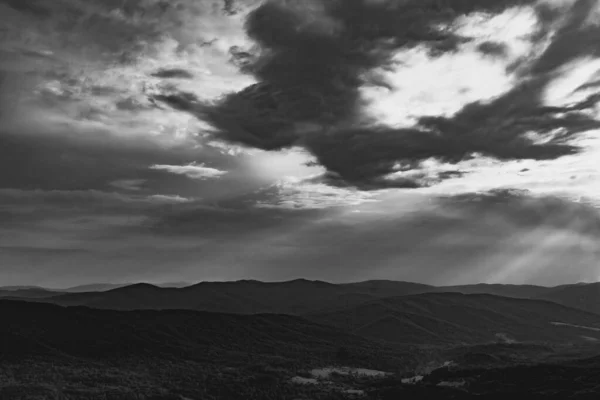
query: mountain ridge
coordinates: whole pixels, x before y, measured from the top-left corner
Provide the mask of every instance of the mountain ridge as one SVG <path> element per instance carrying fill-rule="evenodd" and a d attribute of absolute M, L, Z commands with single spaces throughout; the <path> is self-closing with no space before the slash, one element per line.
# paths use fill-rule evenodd
<path fill-rule="evenodd" d="M 286 281 L 269 282 L 245 279 L 234 281 L 204 281 L 180 287 L 140 282 L 117 287 L 94 286 L 103 290 L 81 292 L 77 287 L 70 292 L 47 290 L 43 288 L 0 290 L 0 298 L 22 298 L 30 301 L 47 302 L 64 305 L 84 305 L 97 308 L 128 309 L 192 309 L 210 311 L 244 313 L 277 313 L 302 314 L 320 311 L 335 310 L 360 304 L 381 298 L 427 293 L 445 293 L 490 294 L 512 298 L 533 299 L 542 299 L 579 309 L 600 314 L 600 282 L 567 284 L 551 287 L 534 285 L 500 284 L 481 283 L 468 285 L 436 286 L 413 282 L 385 280 L 371 280 L 346 283 L 337 283 L 299 278 Z"/>

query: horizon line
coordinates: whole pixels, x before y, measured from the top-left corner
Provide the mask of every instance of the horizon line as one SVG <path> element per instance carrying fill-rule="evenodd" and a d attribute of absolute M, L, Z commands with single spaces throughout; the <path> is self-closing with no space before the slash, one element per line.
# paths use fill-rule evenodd
<path fill-rule="evenodd" d="M 182 282 L 149 282 L 145 281 L 129 282 L 96 282 L 84 283 L 71 286 L 58 287 L 27 284 L 17 284 L 0 286 L 0 290 L 39 289 L 53 291 L 66 291 L 87 286 L 100 285 L 113 285 L 123 287 L 144 284 L 165 288 L 178 288 L 180 289 L 193 286 L 204 283 L 230 283 L 253 282 L 267 284 L 280 284 L 298 281 L 304 281 L 316 283 L 322 283 L 334 285 L 343 285 L 358 284 L 372 282 L 388 282 L 413 284 L 439 288 L 448 287 L 487 285 L 518 286 L 530 286 L 548 288 L 553 288 L 561 286 L 599 283 L 599 281 L 593 281 L 589 282 L 581 281 L 550 286 L 537 284 L 525 283 L 502 283 L 498 282 L 494 283 L 485 282 L 443 285 L 436 285 L 413 281 L 386 279 L 369 279 L 360 281 L 338 282 L 332 282 L 318 279 L 298 278 L 285 280 L 271 281 L 252 279 L 222 280 L 202 280 L 194 282 L 180 281 Z"/>

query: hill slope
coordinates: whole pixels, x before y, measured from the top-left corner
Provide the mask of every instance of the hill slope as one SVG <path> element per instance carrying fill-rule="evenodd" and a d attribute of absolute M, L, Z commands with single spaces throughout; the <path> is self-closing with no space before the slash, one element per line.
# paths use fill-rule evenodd
<path fill-rule="evenodd" d="M 469 294 L 488 294 L 507 297 L 524 298 L 534 298 L 542 295 L 552 290 L 552 288 L 540 286 L 532 285 L 497 284 L 480 284 L 435 287 L 428 292 L 447 292 Z"/>
<path fill-rule="evenodd" d="M 412 354 L 297 317 L 285 315 L 240 315 L 180 310 L 149 310 L 121 311 L 59 306 L 32 302 L 0 300 L 0 314 L 4 317 L 0 329 L 0 398 L 61 398 L 95 400 L 110 398 L 128 399 L 181 400 L 194 398 L 211 400 L 232 399 L 294 399 L 298 398 L 351 399 L 354 395 L 331 391 L 333 386 L 343 384 L 365 391 L 365 399 L 429 398 L 436 399 L 461 398 L 483 398 L 479 394 L 506 396 L 524 394 L 529 398 L 581 398 L 565 396 L 576 391 L 585 391 L 592 398 L 598 383 L 598 364 L 592 359 L 584 361 L 583 367 L 511 367 L 503 369 L 436 369 L 416 386 L 402 383 L 402 375 L 378 380 L 347 377 L 332 377 L 335 382 L 312 385 L 291 383 L 291 378 L 306 373 L 310 368 L 335 364 L 379 369 L 385 371 L 414 370 L 423 362 Z M 398 304 L 399 298 L 385 299 L 378 302 L 405 312 L 418 310 L 421 315 L 438 314 L 458 305 L 484 311 L 490 306 L 514 317 L 524 301 L 491 296 L 444 294 L 406 296 L 408 303 Z M 527 301 L 538 305 L 524 310 L 519 319 L 539 321 L 530 313 L 558 312 L 565 318 L 574 310 L 544 301 Z M 575 311 L 574 322 L 593 323 L 596 315 Z M 508 353 L 521 353 L 529 348 L 517 345 L 505 345 Z M 444 387 L 442 382 L 467 382 L 464 388 Z M 477 350 L 489 353 L 490 349 Z"/>
<path fill-rule="evenodd" d="M 416 364 L 410 354 L 297 317 L 286 315 L 241 315 L 180 310 L 146 310 L 126 311 L 104 310 L 81 307 L 65 307 L 49 304 L 20 301 L 0 300 L 0 314 L 3 320 L 0 326 L 0 399 L 37 399 L 60 398 L 95 400 L 110 398 L 127 400 L 131 399 L 178 400 L 189 398 L 213 400 L 219 399 L 268 399 L 297 398 L 303 391 L 311 398 L 322 389 L 290 386 L 288 382 L 298 369 L 316 368 L 342 362 L 349 366 L 384 369 Z M 349 350 L 340 355 L 341 346 Z"/>
<path fill-rule="evenodd" d="M 217 363 L 221 357 L 246 359 L 248 354 L 290 357 L 296 361 L 307 358 L 330 360 L 341 345 L 351 347 L 355 354 L 370 354 L 370 358 L 383 351 L 392 351 L 358 336 L 347 334 L 332 327 L 318 324 L 299 317 L 273 314 L 245 315 L 203 312 L 186 310 L 146 310 L 126 311 L 102 310 L 83 307 L 68 307 L 20 301 L 0 300 L 0 314 L 4 318 L 0 328 L 0 354 L 17 356 L 38 355 L 88 357 L 96 359 L 117 358 L 132 356 L 162 357 L 166 356 Z"/>
<path fill-rule="evenodd" d="M 0 298 L 9 298 L 7 297 L 16 298 L 29 298 L 33 299 L 40 298 L 47 298 L 59 295 L 62 293 L 41 288 L 18 288 L 16 289 L 0 289 Z"/>
<path fill-rule="evenodd" d="M 600 314 L 600 283 L 585 283 L 581 284 L 565 285 L 556 287 L 535 297 L 566 305 L 572 307 Z"/>
<path fill-rule="evenodd" d="M 456 293 L 429 293 L 380 299 L 356 306 L 336 311 L 309 315 L 307 317 L 318 322 L 340 327 L 350 332 L 371 338 L 382 339 L 390 342 L 420 344 L 464 344 L 497 341 L 526 341 L 564 343 L 576 343 L 600 339 L 600 316 L 547 301 L 510 298 L 491 295 L 468 295 Z"/>

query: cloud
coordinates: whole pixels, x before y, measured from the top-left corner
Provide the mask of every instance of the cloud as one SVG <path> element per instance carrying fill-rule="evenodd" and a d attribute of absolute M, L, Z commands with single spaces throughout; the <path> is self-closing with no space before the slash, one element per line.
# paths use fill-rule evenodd
<path fill-rule="evenodd" d="M 442 199 L 415 198 L 400 211 L 397 205 L 402 202 L 402 195 L 396 195 L 385 202 L 355 206 L 355 212 L 345 213 L 276 237 L 265 237 L 261 248 L 274 249 L 259 255 L 248 255 L 245 260 L 248 270 L 258 269 L 254 276 L 266 276 L 274 280 L 298 276 L 337 281 L 354 281 L 366 279 L 390 279 L 425 282 L 436 284 L 460 284 L 481 282 L 558 285 L 566 282 L 595 281 L 600 273 L 596 260 L 599 251 L 600 215 L 597 209 L 548 196 L 533 196 L 517 191 L 500 191 L 493 193 L 478 193 Z"/>
<path fill-rule="evenodd" d="M 147 181 L 144 179 L 123 179 L 121 180 L 117 180 L 110 183 L 110 185 L 114 186 L 114 187 L 130 191 L 136 191 L 141 190 L 141 186 Z"/>
<path fill-rule="evenodd" d="M 76 120 L 91 108 L 98 110 L 118 128 L 129 130 L 135 122 L 152 134 L 167 117 L 173 122 L 179 118 L 169 110 L 158 111 L 148 100 L 148 95 L 154 91 L 165 91 L 183 84 L 180 79 L 164 79 L 168 77 L 194 77 L 193 82 L 186 78 L 185 86 L 209 97 L 221 95 L 224 90 L 246 84 L 251 80 L 238 72 L 229 61 L 229 47 L 236 45 L 244 46 L 246 42 L 241 30 L 243 7 L 240 15 L 228 15 L 221 0 L 198 1 L 188 0 L 177 0 L 170 2 L 147 0 L 116 1 L 112 0 L 96 4 L 85 0 L 45 3 L 32 0 L 17 1 L 0 1 L 0 20 L 6 32 L 0 40 L 0 74 L 12 73 L 11 81 L 26 81 L 26 87 L 11 89 L 13 107 L 27 115 L 33 103 L 42 108 L 60 108 L 59 114 Z M 43 104 L 40 95 L 51 96 L 44 87 L 55 86 L 55 97 Z M 15 104 L 13 93 L 17 92 L 23 99 Z M 31 10 L 45 9 L 44 18 Z M 135 114 L 128 112 L 125 119 L 118 111 L 139 111 Z M 139 112 L 153 110 L 153 115 Z M 184 129 L 179 122 L 175 128 Z M 190 126 L 191 131 L 197 130 L 195 126 Z"/>
<path fill-rule="evenodd" d="M 11 7 L 15 9 L 23 12 L 32 14 L 36 16 L 43 17 L 47 17 L 52 13 L 48 6 L 38 1 L 27 1 L 11 0 L 3 0 L 3 4 L 4 3 Z"/>
<path fill-rule="evenodd" d="M 111 215 L 115 214 L 124 215 L 151 215 L 156 211 L 168 200 L 174 198 L 173 196 L 163 195 L 126 194 L 122 193 L 96 190 L 46 190 L 0 189 L 0 210 L 6 211 L 7 215 L 11 213 L 22 216 L 28 215 L 35 218 L 52 217 L 56 215 L 97 214 Z M 177 202 L 183 199 L 178 197 Z"/>
<path fill-rule="evenodd" d="M 423 161 L 431 159 L 454 164 L 479 154 L 502 160 L 553 160 L 582 150 L 569 142 L 580 133 L 600 128 L 596 115 L 588 113 L 598 101 L 598 97 L 588 97 L 576 103 L 548 106 L 544 101 L 544 92 L 569 64 L 581 57 L 597 57 L 595 39 L 599 26 L 584 21 L 596 6 L 595 1 L 577 0 L 559 11 L 542 1 L 460 2 L 441 7 L 439 2 L 372 2 L 354 0 L 301 3 L 268 1 L 248 15 L 245 30 L 258 48 L 243 68 L 257 79 L 258 83 L 209 104 L 184 93 L 174 93 L 159 99 L 175 108 L 192 113 L 218 129 L 214 136 L 234 143 L 270 151 L 301 145 L 312 153 L 320 164 L 345 184 L 365 190 L 395 187 L 420 188 L 455 176 L 450 169 L 436 177 L 387 179 L 400 162 L 417 170 Z M 407 68 L 401 56 L 411 53 L 423 54 L 424 60 L 417 68 L 470 54 L 472 65 L 503 62 L 504 69 L 493 69 L 506 76 L 506 83 L 489 98 L 469 100 L 448 114 L 417 115 L 412 126 L 393 127 L 368 113 L 369 103 L 363 93 L 366 86 L 403 94 L 405 90 L 395 88 L 388 71 L 400 72 Z M 510 57 L 499 61 L 488 60 L 490 45 L 473 26 L 478 24 L 491 27 L 486 35 L 504 36 Z M 518 34 L 507 36 L 500 25 L 515 22 Z M 530 139 L 533 131 L 541 140 Z M 477 24 L 468 25 L 471 17 Z M 440 97 L 434 91 L 431 98 Z"/>
<path fill-rule="evenodd" d="M 0 188 L 42 189 L 49 190 L 84 190 L 89 189 L 104 190 L 110 188 L 114 189 L 116 184 L 138 183 L 151 177 L 147 166 L 155 164 L 180 164 L 193 161 L 200 152 L 180 144 L 174 145 L 167 145 L 134 137 L 119 137 L 104 129 L 93 128 L 65 129 L 61 130 L 44 127 L 42 120 L 27 126 L 14 127 L 8 131 L 0 131 Z M 147 185 L 154 186 L 156 182 L 149 181 Z"/>
<path fill-rule="evenodd" d="M 498 57 L 505 57 L 507 54 L 507 48 L 506 44 L 492 41 L 485 41 L 478 45 L 477 49 L 482 53 L 486 55 Z"/>
<path fill-rule="evenodd" d="M 597 277 L 598 211 L 587 204 L 589 198 L 600 198 L 597 164 L 598 95 L 597 0 L 416 1 L 327 0 L 323 1 L 246 1 L 145 0 L 69 1 L 0 0 L 0 21 L 8 32 L 0 41 L 0 223 L 0 265 L 15 265 L 0 272 L 0 281 L 20 279 L 42 282 L 88 279 L 214 279 L 286 279 L 301 276 L 318 279 L 353 280 L 377 278 L 452 283 L 479 281 L 554 283 Z M 487 192 L 497 187 L 526 189 L 531 192 Z M 436 195 L 470 193 L 435 200 Z"/>
<path fill-rule="evenodd" d="M 325 184 L 320 176 L 316 176 L 302 179 L 294 178 L 284 179 L 277 183 L 266 188 L 261 191 L 265 198 L 261 200 L 257 200 L 255 204 L 257 207 L 268 208 L 303 209 L 322 209 L 332 207 L 348 207 L 371 201 L 376 201 L 373 195 L 355 189 L 341 188 Z"/>
<path fill-rule="evenodd" d="M 246 173 L 244 156 L 230 145 L 207 138 L 204 132 L 211 127 L 192 116 L 177 112 L 156 102 L 153 95 L 189 90 L 202 99 L 218 97 L 228 90 L 245 86 L 255 79 L 239 72 L 230 61 L 230 47 L 245 48 L 248 41 L 243 32 L 244 16 L 251 5 L 232 3 L 225 7 L 222 0 L 201 1 L 177 0 L 170 2 L 149 0 L 107 1 L 98 4 L 84 0 L 75 0 L 47 3 L 31 0 L 22 2 L 0 1 L 0 22 L 6 30 L 0 42 L 0 188 L 63 190 L 127 191 L 138 188 L 141 193 L 190 198 L 203 197 L 202 191 L 211 192 L 207 197 L 225 196 L 264 184 Z M 219 171 L 228 171 L 228 187 L 217 187 L 216 179 L 191 184 L 187 176 L 149 168 L 154 165 L 165 166 L 196 167 L 194 175 L 217 176 Z M 214 166 L 215 172 L 197 165 L 198 160 Z M 44 19 L 34 9 L 41 8 L 47 11 Z"/>
<path fill-rule="evenodd" d="M 154 165 L 149 168 L 156 170 L 163 170 L 168 172 L 174 174 L 184 175 L 192 179 L 212 179 L 220 177 L 228 173 L 224 171 L 214 168 L 206 167 L 202 164 L 197 165 L 194 163 L 186 165 Z"/>
<path fill-rule="evenodd" d="M 524 228 L 542 226 L 558 229 L 566 228 L 572 232 L 589 235 L 594 237 L 600 235 L 600 210 L 596 209 L 585 204 L 571 202 L 556 196 L 546 195 L 533 195 L 529 190 L 505 188 L 482 192 L 467 193 L 458 195 L 443 196 L 437 200 L 438 204 L 452 210 L 466 210 L 474 218 L 485 218 L 485 215 L 502 214 L 508 223 Z"/>
<path fill-rule="evenodd" d="M 158 78 L 165 78 L 170 79 L 168 78 L 185 79 L 191 79 L 195 76 L 187 70 L 178 68 L 172 69 L 161 69 L 151 75 Z"/>
<path fill-rule="evenodd" d="M 161 195 L 155 194 L 157 195 L 153 195 L 149 196 L 149 199 L 159 201 L 157 202 L 172 203 L 185 203 L 194 201 L 195 200 L 175 195 Z"/>
<path fill-rule="evenodd" d="M 352 281 L 366 279 L 394 279 L 442 284 L 485 282 L 553 284 L 595 279 L 599 272 L 595 260 L 599 251 L 600 215 L 597 209 L 547 196 L 534 196 L 529 192 L 517 190 L 473 193 L 436 199 L 416 192 L 390 191 L 387 198 L 355 204 L 351 207 L 317 207 L 328 196 L 317 192 L 303 200 L 294 193 L 288 204 L 296 202 L 303 207 L 255 207 L 255 203 L 272 199 L 268 193 L 256 193 L 214 203 L 170 196 L 108 193 L 89 191 L 81 192 L 0 190 L 0 242 L 13 250 L 0 252 L 0 258 L 7 267 L 0 275 L 8 282 L 58 283 L 86 279 L 116 280 L 171 279 L 174 275 L 189 280 L 247 278 L 273 280 L 292 279 L 299 276 L 335 281 Z"/>

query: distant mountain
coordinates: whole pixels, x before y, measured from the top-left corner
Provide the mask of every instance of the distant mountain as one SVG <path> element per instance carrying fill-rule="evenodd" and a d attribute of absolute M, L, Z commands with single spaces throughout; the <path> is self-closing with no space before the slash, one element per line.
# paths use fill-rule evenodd
<path fill-rule="evenodd" d="M 36 297 L 29 294 L 30 293 L 36 293 L 48 292 L 56 294 L 65 293 L 101 292 L 131 285 L 134 283 L 92 283 L 64 288 L 49 288 L 37 286 L 0 286 L 0 296 L 3 296 L 5 292 L 13 292 L 10 296 L 21 297 Z M 180 281 L 181 282 L 168 282 L 155 284 L 155 286 L 167 288 L 180 288 L 190 286 L 192 283 Z"/>
<path fill-rule="evenodd" d="M 368 281 L 346 284 L 342 284 L 339 286 L 350 288 L 357 292 L 366 293 L 380 297 L 390 297 L 404 295 L 434 292 L 451 292 L 469 294 L 491 294 L 508 297 L 527 298 L 532 298 L 541 295 L 553 289 L 548 287 L 531 285 L 497 284 L 485 284 L 485 283 L 466 285 L 446 286 L 435 286 L 417 283 L 400 281 L 380 280 L 372 280 Z"/>
<path fill-rule="evenodd" d="M 354 293 L 363 293 L 378 297 L 387 297 L 404 295 L 421 293 L 425 293 L 436 290 L 435 286 L 417 283 L 400 281 L 382 280 L 370 280 L 361 282 L 342 284 L 338 285 Z"/>
<path fill-rule="evenodd" d="M 479 284 L 436 287 L 429 291 L 436 292 L 453 292 L 467 294 L 489 294 L 508 297 L 523 298 L 534 298 L 542 295 L 552 290 L 552 288 L 542 286 L 530 285 L 500 284 L 490 284 L 481 283 Z"/>
<path fill-rule="evenodd" d="M 82 285 L 71 287 L 64 289 L 60 289 L 61 292 L 74 293 L 95 292 L 99 292 L 106 291 L 118 288 L 128 286 L 133 284 L 131 283 L 121 283 L 117 284 L 109 283 L 96 283 L 90 284 Z M 169 282 L 165 283 L 155 284 L 155 286 L 168 288 L 169 287 L 174 287 L 179 288 L 191 285 L 189 282 Z"/>
<path fill-rule="evenodd" d="M 163 287 L 167 288 L 168 287 L 180 288 L 189 286 L 193 285 L 193 283 L 182 281 L 178 282 L 171 282 L 161 283 L 155 284 L 156 286 Z"/>
<path fill-rule="evenodd" d="M 95 283 L 91 284 L 88 284 L 71 287 L 59 290 L 62 292 L 72 293 L 93 292 L 98 292 L 105 291 L 113 289 L 130 285 L 131 283 L 112 284 L 110 283 Z"/>
<path fill-rule="evenodd" d="M 299 279 L 293 281 L 269 283 L 247 280 L 232 282 L 203 282 L 183 288 L 163 288 L 148 284 L 136 284 L 101 292 L 70 293 L 53 297 L 45 300 L 61 305 L 81 305 L 98 308 L 123 310 L 142 309 L 186 309 L 247 314 L 258 313 L 274 313 L 299 314 L 361 303 L 371 298 L 348 296 L 351 292 L 343 287 L 324 282 Z"/>
<path fill-rule="evenodd" d="M 24 285 L 26 286 L 0 286 L 0 291 L 7 291 L 26 290 L 34 289 L 43 290 L 50 290 L 52 289 L 48 289 L 38 286 L 30 286 Z"/>
<path fill-rule="evenodd" d="M 319 313 L 305 316 L 317 322 L 339 327 L 349 332 L 374 339 L 381 339 L 389 342 L 411 344 L 463 344 L 493 342 L 512 342 L 584 343 L 591 341 L 600 341 L 600 315 L 568 307 L 548 301 L 510 298 L 484 294 L 428 293 L 379 299 L 366 303 L 333 312 Z"/>
<path fill-rule="evenodd" d="M 65 289 L 61 293 L 41 288 L 0 291 L 0 297 L 7 297 L 50 302 L 62 305 L 82 305 L 98 308 L 123 310 L 142 309 L 186 309 L 247 314 L 260 313 L 281 313 L 297 315 L 340 310 L 384 298 L 430 293 L 488 294 L 513 298 L 546 300 L 600 314 L 600 283 L 589 283 L 551 287 L 528 285 L 484 284 L 449 286 L 434 286 L 410 282 L 379 280 L 340 284 L 335 284 L 317 280 L 297 279 L 292 281 L 274 282 L 263 282 L 255 280 L 247 280 L 220 282 L 202 282 L 187 286 L 184 282 L 159 284 L 92 284 Z"/>
<path fill-rule="evenodd" d="M 81 305 L 98 308 L 125 310 L 136 309 L 188 309 L 221 312 L 228 312 L 248 314 L 255 313 L 276 313 L 299 314 L 329 310 L 333 310 L 360 304 L 379 298 L 402 295 L 431 292 L 440 289 L 433 286 L 409 282 L 387 281 L 369 281 L 345 284 L 334 284 L 317 280 L 297 279 L 292 281 L 274 282 L 263 282 L 255 280 L 246 280 L 223 282 L 202 282 L 194 285 L 177 288 L 171 288 L 148 284 L 133 284 L 102 290 L 97 284 L 90 288 L 97 290 L 85 292 L 70 289 L 71 293 L 58 295 L 47 299 L 55 304 L 66 305 Z"/>
<path fill-rule="evenodd" d="M 0 289 L 0 298 L 5 298 L 9 297 L 14 298 L 29 298 L 33 299 L 38 298 L 47 298 L 61 294 L 61 292 L 47 290 L 42 288 L 32 287 L 30 288 L 4 289 Z"/>

